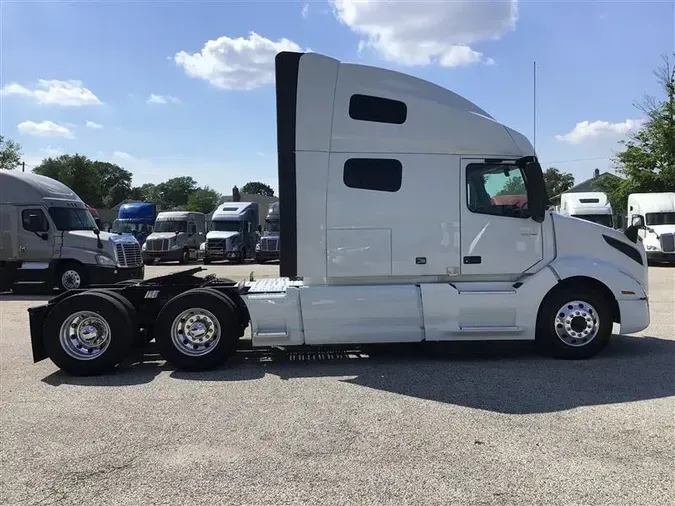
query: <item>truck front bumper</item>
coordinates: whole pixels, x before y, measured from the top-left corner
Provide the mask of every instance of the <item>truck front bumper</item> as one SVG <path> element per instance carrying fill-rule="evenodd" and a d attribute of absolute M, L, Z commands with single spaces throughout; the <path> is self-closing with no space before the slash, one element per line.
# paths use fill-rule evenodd
<path fill-rule="evenodd" d="M 663 263 L 675 263 L 675 252 L 671 252 L 651 251 L 647 251 L 646 254 L 648 262 Z"/>
<path fill-rule="evenodd" d="M 87 266 L 87 276 L 90 285 L 110 284 L 135 279 L 144 279 L 144 267 L 142 264 L 140 267 L 128 268 L 116 268 L 96 266 Z"/>
<path fill-rule="evenodd" d="M 642 298 L 644 299 L 622 300 L 618 301 L 621 322 L 620 323 L 620 334 L 630 334 L 642 331 L 650 325 L 650 316 L 648 298 Z"/>
<path fill-rule="evenodd" d="M 260 262 L 263 261 L 279 260 L 280 256 L 280 252 L 278 250 L 274 251 L 265 251 L 261 250 L 256 252 L 256 261 Z"/>
<path fill-rule="evenodd" d="M 177 261 L 181 260 L 183 252 L 180 248 L 176 250 L 162 251 L 147 251 L 147 250 L 142 253 L 144 261 L 152 260 L 167 261 Z"/>
<path fill-rule="evenodd" d="M 205 251 L 205 259 L 212 260 L 234 260 L 240 258 L 241 254 L 241 251 L 229 251 L 221 249 L 211 249 Z"/>

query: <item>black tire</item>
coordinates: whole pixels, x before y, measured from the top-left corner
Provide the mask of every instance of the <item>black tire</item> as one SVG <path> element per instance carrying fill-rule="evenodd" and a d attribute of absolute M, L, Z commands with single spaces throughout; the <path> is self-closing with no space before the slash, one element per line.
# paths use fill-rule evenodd
<path fill-rule="evenodd" d="M 537 320 L 536 342 L 540 350 L 545 354 L 564 359 L 586 359 L 592 357 L 601 351 L 608 343 L 612 333 L 613 319 L 612 303 L 605 295 L 591 287 L 578 286 L 559 289 L 547 296 L 540 307 Z M 593 336 L 584 337 L 582 331 L 573 335 L 567 333 L 564 321 L 571 321 L 570 327 L 573 331 L 588 328 L 595 322 L 597 323 L 597 333 Z M 557 335 L 556 328 L 565 335 L 565 340 Z M 570 304 L 576 301 L 580 302 L 579 306 Z M 559 309 L 564 309 L 564 313 L 558 313 Z M 564 315 L 561 321 L 556 320 Z M 579 325 L 574 327 L 578 319 Z M 590 322 L 587 317 L 591 318 Z M 593 310 L 588 305 L 592 306 Z"/>
<path fill-rule="evenodd" d="M 199 371 L 215 369 L 224 363 L 232 352 L 238 337 L 238 325 L 236 312 L 231 301 L 224 295 L 209 289 L 192 289 L 173 298 L 162 308 L 157 318 L 154 331 L 154 337 L 161 355 L 177 369 L 189 371 Z M 172 338 L 172 327 L 176 319 L 182 312 L 192 308 L 206 310 L 216 319 L 220 329 L 220 335 L 218 341 L 213 345 L 206 343 L 202 345 L 190 344 L 187 338 L 180 345 L 182 349 L 178 347 Z M 194 347 L 196 353 L 204 353 L 198 356 L 192 355 L 183 350 Z"/>
<path fill-rule="evenodd" d="M 126 356 L 132 345 L 133 323 L 129 314 L 123 303 L 107 293 L 95 290 L 91 290 L 74 295 L 59 302 L 48 315 L 43 325 L 43 336 L 45 349 L 50 359 L 62 370 L 72 375 L 85 376 L 100 374 L 112 371 Z M 100 355 L 93 359 L 75 358 L 65 350 L 60 338 L 61 327 L 69 317 L 79 311 L 88 311 L 95 313 L 105 321 L 110 329 L 110 338 L 107 347 Z"/>
<path fill-rule="evenodd" d="M 56 286 L 62 291 L 66 291 L 71 289 L 84 288 L 88 286 L 88 282 L 84 268 L 81 264 L 73 262 L 68 262 L 59 267 L 56 272 Z M 70 282 L 74 280 L 79 277 L 79 285 L 75 286 Z"/>
<path fill-rule="evenodd" d="M 203 260 L 203 263 L 206 265 L 211 264 L 212 260 L 209 258 L 208 258 L 205 256 Z"/>
<path fill-rule="evenodd" d="M 180 260 L 179 261 L 180 264 L 188 264 L 189 262 L 189 250 L 187 249 L 183 249 Z"/>

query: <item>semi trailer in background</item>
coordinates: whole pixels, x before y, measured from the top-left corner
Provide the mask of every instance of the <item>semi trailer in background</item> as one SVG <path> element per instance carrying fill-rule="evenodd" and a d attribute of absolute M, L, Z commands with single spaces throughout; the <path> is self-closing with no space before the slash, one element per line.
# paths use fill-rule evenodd
<path fill-rule="evenodd" d="M 255 248 L 255 256 L 257 264 L 272 260 L 279 260 L 280 254 L 280 221 L 279 202 L 275 202 L 270 205 L 264 224 L 261 236 Z"/>
<path fill-rule="evenodd" d="M 132 237 L 123 237 L 100 231 L 93 217 L 91 208 L 84 203 L 74 191 L 58 181 L 44 176 L 16 171 L 0 171 L 0 291 L 11 289 L 16 292 L 31 290 L 51 290 L 55 287 L 66 290 L 133 279 L 143 279 L 144 271 L 139 243 Z"/>
<path fill-rule="evenodd" d="M 616 228 L 614 222 L 613 211 L 607 195 L 602 192 L 582 192 L 578 193 L 563 193 L 560 197 L 561 201 L 559 211 L 560 214 L 574 217 L 603 225 L 610 228 Z"/>
<path fill-rule="evenodd" d="M 227 202 L 220 205 L 213 213 L 209 231 L 206 236 L 204 259 L 205 264 L 218 260 L 230 260 L 242 263 L 248 259 L 254 258 L 255 250 L 259 235 L 259 204 L 254 202 Z"/>
<path fill-rule="evenodd" d="M 320 54 L 283 52 L 276 56 L 277 145 L 281 217 L 280 278 L 234 281 L 194 275 L 201 267 L 121 287 L 112 285 L 101 291 L 72 291 L 46 305 L 29 309 L 34 361 L 49 358 L 71 374 L 96 374 L 112 369 L 123 360 L 133 345 L 140 346 L 154 339 L 162 356 L 179 369 L 200 370 L 218 367 L 236 350 L 237 341 L 249 326 L 253 347 L 335 346 L 393 342 L 533 340 L 544 353 L 568 359 L 589 358 L 608 344 L 614 322 L 625 335 L 648 327 L 649 315 L 646 255 L 637 235 L 640 218 L 625 233 L 548 211 L 543 172 L 527 137 L 500 123 L 472 102 L 435 84 L 394 71 L 342 62 Z M 506 203 L 494 199 L 521 187 L 523 195 Z"/>
<path fill-rule="evenodd" d="M 147 238 L 142 247 L 143 259 L 146 264 L 167 261 L 176 261 L 185 264 L 198 259 L 199 249 L 206 236 L 206 219 L 204 214 L 199 212 L 177 211 L 159 212 L 154 224 L 153 231 Z"/>
<path fill-rule="evenodd" d="M 148 236 L 152 233 L 155 220 L 156 220 L 156 206 L 154 203 L 142 202 L 135 202 L 121 205 L 118 211 L 118 218 L 113 222 L 112 232 L 119 234 L 131 234 L 138 240 L 139 244 L 143 245 Z"/>
<path fill-rule="evenodd" d="M 675 192 L 665 192 L 663 193 L 638 193 L 629 195 L 627 206 L 629 220 L 638 219 L 644 222 L 644 227 L 640 228 L 639 233 L 646 251 L 647 258 L 652 262 L 675 263 Z"/>

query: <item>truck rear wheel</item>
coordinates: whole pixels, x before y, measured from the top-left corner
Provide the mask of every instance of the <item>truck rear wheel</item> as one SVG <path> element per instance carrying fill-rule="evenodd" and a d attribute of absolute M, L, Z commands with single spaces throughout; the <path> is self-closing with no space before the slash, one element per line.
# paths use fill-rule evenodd
<path fill-rule="evenodd" d="M 536 341 L 542 351 L 557 358 L 572 359 L 584 359 L 592 357 L 601 351 L 608 343 L 611 336 L 613 320 L 610 301 L 601 293 L 591 287 L 569 287 L 557 291 L 548 296 L 541 305 L 538 316 Z"/>
<path fill-rule="evenodd" d="M 131 346 L 134 329 L 132 319 L 128 311 L 121 302 L 107 293 L 93 290 L 68 297 L 57 304 L 46 318 L 43 329 L 44 345 L 49 357 L 59 368 L 72 375 L 83 376 L 103 373 L 114 369 L 125 357 Z"/>
<path fill-rule="evenodd" d="M 229 301 L 223 299 L 224 295 L 211 293 L 204 289 L 193 289 L 176 296 L 161 309 L 156 322 L 154 334 L 161 355 L 178 369 L 190 371 L 197 371 L 213 369 L 223 364 L 230 354 L 237 340 L 237 319 L 234 305 Z"/>

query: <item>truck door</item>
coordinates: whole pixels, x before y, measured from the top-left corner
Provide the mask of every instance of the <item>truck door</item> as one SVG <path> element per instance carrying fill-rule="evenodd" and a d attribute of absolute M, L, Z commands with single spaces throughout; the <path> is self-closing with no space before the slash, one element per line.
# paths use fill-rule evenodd
<path fill-rule="evenodd" d="M 50 229 L 49 221 L 41 208 L 37 207 L 27 207 L 19 207 L 18 218 L 20 222 L 18 228 L 18 248 L 19 258 L 26 262 L 42 262 L 47 264 L 51 261 L 54 248 L 54 237 L 55 231 Z"/>
<path fill-rule="evenodd" d="M 517 277 L 543 258 L 542 226 L 531 219 L 528 212 L 526 181 L 522 170 L 511 163 L 480 159 L 463 159 L 461 166 L 461 189 L 462 193 L 461 218 L 461 275 L 490 275 L 491 279 L 508 279 Z"/>

